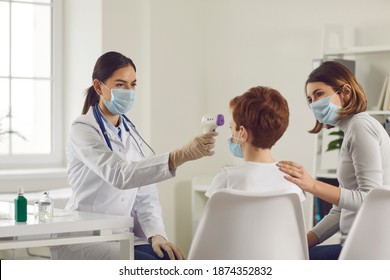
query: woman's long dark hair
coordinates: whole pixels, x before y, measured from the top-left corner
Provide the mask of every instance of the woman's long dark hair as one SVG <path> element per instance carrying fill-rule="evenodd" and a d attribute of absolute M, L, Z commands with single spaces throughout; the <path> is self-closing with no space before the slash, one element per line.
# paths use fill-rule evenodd
<path fill-rule="evenodd" d="M 117 52 L 112 51 L 104 54 L 99 57 L 95 64 L 92 76 L 92 81 L 95 79 L 104 82 L 118 69 L 123 67 L 132 66 L 136 72 L 136 67 L 131 59 Z M 82 112 L 82 114 L 86 114 L 91 106 L 93 106 L 99 102 L 99 96 L 92 85 L 85 92 L 86 96 Z"/>

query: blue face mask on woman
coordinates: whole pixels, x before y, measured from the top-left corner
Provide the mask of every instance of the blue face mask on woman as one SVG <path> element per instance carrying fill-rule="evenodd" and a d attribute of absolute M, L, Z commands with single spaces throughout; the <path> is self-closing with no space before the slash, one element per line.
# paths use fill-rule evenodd
<path fill-rule="evenodd" d="M 232 140 L 233 139 L 239 140 L 237 141 L 239 142 L 240 140 L 241 139 L 234 136 L 233 137 L 232 133 L 228 139 L 228 143 L 230 151 L 234 156 L 239 158 L 243 158 L 243 154 L 241 146 L 239 143 L 233 143 Z"/>
<path fill-rule="evenodd" d="M 341 107 L 336 105 L 336 104 L 331 103 L 331 98 L 333 95 L 318 100 L 310 104 L 309 105 L 315 116 L 315 117 L 320 123 L 329 125 L 333 126 L 337 126 L 339 122 L 339 112 L 338 112 Z"/>
<path fill-rule="evenodd" d="M 135 90 L 131 89 L 111 89 L 107 87 L 103 82 L 102 84 L 108 89 L 110 89 L 111 93 L 111 100 L 108 100 L 104 99 L 104 103 L 109 111 L 113 114 L 115 115 L 119 115 L 124 114 L 130 111 L 130 110 L 133 106 L 135 102 L 136 97 L 135 96 Z"/>

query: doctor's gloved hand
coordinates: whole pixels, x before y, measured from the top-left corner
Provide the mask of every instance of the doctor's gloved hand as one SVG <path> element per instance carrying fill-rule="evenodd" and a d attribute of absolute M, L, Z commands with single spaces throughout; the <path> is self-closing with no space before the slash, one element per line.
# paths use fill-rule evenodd
<path fill-rule="evenodd" d="M 159 235 L 156 235 L 150 238 L 149 237 L 149 242 L 152 246 L 153 251 L 161 258 L 165 257 L 163 251 L 165 251 L 169 257 L 170 260 L 184 260 L 185 258 L 184 254 L 181 251 L 178 247 L 171 243 L 167 241 L 164 237 Z"/>
<path fill-rule="evenodd" d="M 177 149 L 169 153 L 170 168 L 176 168 L 182 164 L 188 161 L 195 160 L 201 158 L 205 156 L 212 156 L 215 152 L 211 150 L 214 148 L 215 138 L 213 138 L 219 134 L 213 131 L 201 135 L 196 137 L 190 142 L 186 145 L 181 148 Z"/>

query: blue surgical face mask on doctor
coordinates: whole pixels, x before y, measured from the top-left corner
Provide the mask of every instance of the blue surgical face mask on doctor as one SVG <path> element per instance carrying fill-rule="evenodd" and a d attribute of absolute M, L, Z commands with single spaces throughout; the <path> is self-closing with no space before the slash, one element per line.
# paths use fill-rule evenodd
<path fill-rule="evenodd" d="M 228 143 L 230 151 L 234 156 L 239 158 L 243 158 L 243 154 L 241 146 L 239 143 L 240 140 L 241 139 L 236 137 L 231 134 L 230 133 L 230 137 L 228 139 Z M 237 143 L 233 143 L 232 140 L 235 139 L 237 140 Z"/>
<path fill-rule="evenodd" d="M 333 95 L 320 99 L 310 104 L 309 105 L 315 116 L 315 117 L 320 123 L 329 125 L 333 126 L 337 126 L 339 122 L 339 111 L 341 107 L 331 102 L 331 98 L 334 94 Z"/>
<path fill-rule="evenodd" d="M 134 89 L 121 89 L 113 88 L 111 89 L 107 87 L 104 83 L 102 83 L 105 87 L 111 91 L 111 100 L 107 100 L 103 97 L 105 105 L 110 112 L 115 115 L 122 114 L 124 114 L 130 111 L 130 110 L 133 106 L 136 98 Z"/>

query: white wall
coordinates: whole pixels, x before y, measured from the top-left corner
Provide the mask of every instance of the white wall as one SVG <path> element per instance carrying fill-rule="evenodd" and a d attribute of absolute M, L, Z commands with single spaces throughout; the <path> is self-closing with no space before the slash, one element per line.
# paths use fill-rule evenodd
<path fill-rule="evenodd" d="M 277 88 L 288 100 L 290 107 L 290 125 L 285 135 L 274 148 L 274 155 L 277 160 L 287 159 L 297 161 L 311 171 L 313 165 L 314 137 L 306 132 L 315 123 L 303 97 L 305 80 L 311 69 L 311 59 L 321 57 L 323 25 L 327 23 L 339 23 L 357 28 L 356 44 L 390 44 L 390 2 L 383 0 L 361 1 L 348 0 L 342 1 L 330 0 L 325 2 L 308 0 L 295 1 L 235 0 L 131 0 L 73 1 L 68 1 L 65 17 L 68 21 L 66 58 L 67 62 L 67 117 L 69 121 L 79 114 L 82 104 L 81 91 L 88 85 L 95 60 L 103 51 L 118 50 L 132 58 L 138 67 L 137 76 L 139 81 L 137 107 L 130 114 L 158 153 L 169 151 L 184 144 L 194 136 L 200 133 L 200 118 L 205 113 L 222 113 L 228 116 L 228 101 L 254 85 L 266 85 Z M 186 164 L 178 169 L 176 178 L 159 184 L 160 194 L 168 235 L 187 252 L 191 241 L 191 218 L 190 181 L 194 176 L 215 174 L 221 166 L 238 162 L 229 155 L 226 143 L 228 124 L 219 131 L 215 156 Z M 375 91 L 376 83 L 370 86 Z"/>
<path fill-rule="evenodd" d="M 129 115 L 140 128 L 145 139 L 151 139 L 150 130 L 151 130 L 150 123 L 153 121 L 151 117 L 151 102 L 150 89 L 151 85 L 150 68 L 151 53 L 150 34 L 150 0 L 143 1 L 131 0 L 118 0 L 110 1 L 104 0 L 103 5 L 102 36 L 103 52 L 112 51 L 117 51 L 131 58 L 135 64 L 137 69 L 137 105 L 134 107 Z"/>
<path fill-rule="evenodd" d="M 80 114 L 83 107 L 85 90 L 92 84 L 92 73 L 95 61 L 101 55 L 103 42 L 102 29 L 102 0 L 85 0 L 81 1 L 75 0 L 66 0 L 64 3 L 64 44 L 63 48 L 64 54 L 64 82 L 65 118 L 65 122 L 66 136 L 70 126 L 71 122 Z"/>

